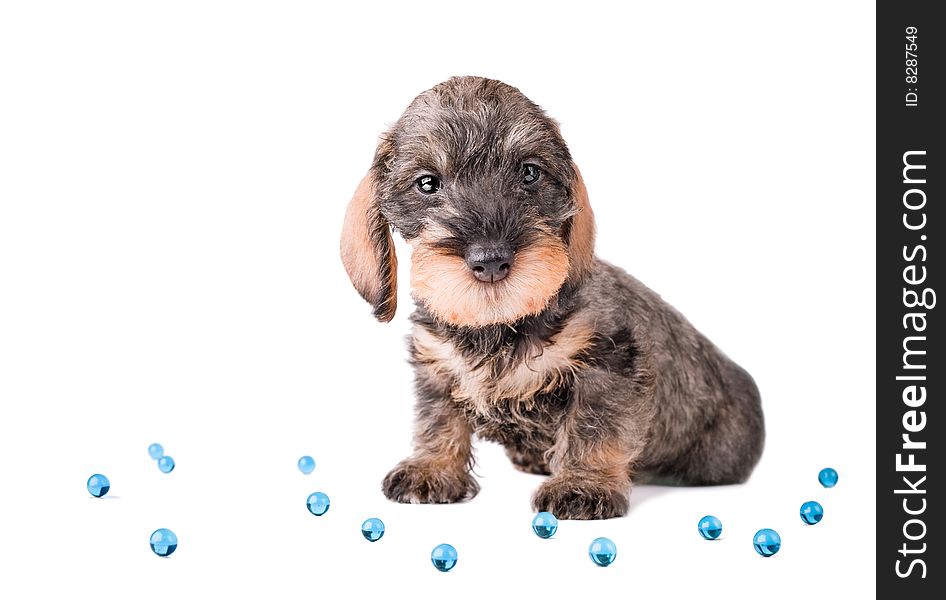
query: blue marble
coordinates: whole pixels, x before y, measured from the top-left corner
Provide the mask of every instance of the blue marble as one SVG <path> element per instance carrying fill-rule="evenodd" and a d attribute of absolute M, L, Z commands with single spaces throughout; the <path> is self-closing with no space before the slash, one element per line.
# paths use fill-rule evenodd
<path fill-rule="evenodd" d="M 551 537 L 556 533 L 558 525 L 558 521 L 555 516 L 548 512 L 539 512 L 532 521 L 532 528 L 536 535 L 543 539 L 547 539 Z"/>
<path fill-rule="evenodd" d="M 309 456 L 304 456 L 299 459 L 297 464 L 300 471 L 307 475 L 313 472 L 315 465 L 315 461 Z"/>
<path fill-rule="evenodd" d="M 753 539 L 754 547 L 758 554 L 764 557 L 771 557 L 779 551 L 781 546 L 781 539 L 778 533 L 768 528 L 757 531 Z"/>
<path fill-rule="evenodd" d="M 178 540 L 176 534 L 170 530 L 165 528 L 161 528 L 152 533 L 150 539 L 150 545 L 153 552 L 158 556 L 167 557 L 174 553 L 178 545 Z"/>
<path fill-rule="evenodd" d="M 385 529 L 384 523 L 379 518 L 369 518 L 363 522 L 361 529 L 363 536 L 370 542 L 378 541 L 384 535 Z"/>
<path fill-rule="evenodd" d="M 87 480 L 87 489 L 91 495 L 98 498 L 106 495 L 110 488 L 110 482 L 106 476 L 99 474 L 94 474 Z"/>
<path fill-rule="evenodd" d="M 616 557 L 616 547 L 613 541 L 604 537 L 594 539 L 589 547 L 589 556 L 594 563 L 600 566 L 605 567 L 613 563 Z"/>
<path fill-rule="evenodd" d="M 160 470 L 164 473 L 169 473 L 173 471 L 175 467 L 175 462 L 173 458 L 169 456 L 162 456 L 158 461 L 158 466 Z"/>
<path fill-rule="evenodd" d="M 813 525 L 819 523 L 823 517 L 823 507 L 817 501 L 807 501 L 801 505 L 800 512 L 800 517 L 806 524 Z"/>
<path fill-rule="evenodd" d="M 709 540 L 716 540 L 721 535 L 722 529 L 722 522 L 715 516 L 708 515 L 699 520 L 698 527 L 698 531 L 703 538 Z"/>
<path fill-rule="evenodd" d="M 822 486 L 826 488 L 832 488 L 838 483 L 838 474 L 836 470 L 832 468 L 824 468 L 819 472 L 818 479 Z"/>
<path fill-rule="evenodd" d="M 151 458 L 155 460 L 160 459 L 163 455 L 164 451 L 162 445 L 157 443 L 152 443 L 148 448 L 148 453 Z"/>
<path fill-rule="evenodd" d="M 435 547 L 431 554 L 431 560 L 435 568 L 442 572 L 448 572 L 456 565 L 458 557 L 456 549 L 450 544 L 443 543 Z"/>
<path fill-rule="evenodd" d="M 308 509 L 313 515 L 320 516 L 324 515 L 328 510 L 330 506 L 330 499 L 324 492 L 314 492 L 307 497 L 307 505 Z"/>

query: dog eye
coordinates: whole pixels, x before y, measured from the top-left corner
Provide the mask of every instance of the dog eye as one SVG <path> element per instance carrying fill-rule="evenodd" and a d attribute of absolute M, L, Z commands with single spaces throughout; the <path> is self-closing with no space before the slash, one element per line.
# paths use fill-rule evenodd
<path fill-rule="evenodd" d="M 425 194 L 432 194 L 438 191 L 441 186 L 440 180 L 436 177 L 430 175 L 426 175 L 419 178 L 415 181 L 416 186 L 419 191 Z"/>
<path fill-rule="evenodd" d="M 539 179 L 541 171 L 536 165 L 531 164 L 527 164 L 523 166 L 522 182 L 527 185 L 535 183 Z"/>

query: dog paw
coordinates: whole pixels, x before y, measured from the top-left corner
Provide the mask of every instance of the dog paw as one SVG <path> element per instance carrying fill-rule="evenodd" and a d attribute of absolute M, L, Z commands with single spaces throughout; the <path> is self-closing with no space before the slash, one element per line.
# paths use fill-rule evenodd
<path fill-rule="evenodd" d="M 449 470 L 432 462 L 412 459 L 408 459 L 398 464 L 384 479 L 382 485 L 383 492 L 388 499 L 401 503 L 430 504 L 461 502 L 473 498 L 479 491 L 479 485 L 469 472 L 458 472 Z"/>
<path fill-rule="evenodd" d="M 516 469 L 526 473 L 545 475 L 550 475 L 550 471 L 548 467 L 547 462 L 541 454 L 521 451 L 506 448 L 506 454 Z"/>
<path fill-rule="evenodd" d="M 623 516 L 628 512 L 629 485 L 622 483 L 605 483 L 578 475 L 553 477 L 541 485 L 534 494 L 532 504 L 535 511 L 548 511 L 560 519 L 586 520 L 611 518 Z"/>

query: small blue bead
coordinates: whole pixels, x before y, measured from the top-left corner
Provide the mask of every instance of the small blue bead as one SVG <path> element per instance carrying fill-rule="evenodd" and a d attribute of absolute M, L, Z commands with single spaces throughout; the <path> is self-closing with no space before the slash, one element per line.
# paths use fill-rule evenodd
<path fill-rule="evenodd" d="M 435 568 L 442 572 L 448 572 L 456 565 L 458 557 L 456 549 L 450 544 L 443 543 L 435 547 L 431 554 L 431 560 Z"/>
<path fill-rule="evenodd" d="M 374 542 L 379 540 L 384 535 L 385 529 L 384 523 L 379 518 L 370 518 L 365 520 L 361 527 L 362 535 L 370 542 Z"/>
<path fill-rule="evenodd" d="M 764 557 L 771 557 L 779 551 L 781 546 L 781 539 L 778 533 L 771 529 L 761 529 L 754 535 L 754 547 L 758 554 Z"/>
<path fill-rule="evenodd" d="M 150 457 L 155 460 L 160 459 L 163 455 L 164 451 L 162 445 L 157 443 L 152 443 L 148 448 L 148 452 Z"/>
<path fill-rule="evenodd" d="M 94 474 L 87 480 L 87 488 L 90 494 L 95 497 L 101 497 L 107 494 L 110 488 L 110 482 L 106 476 L 99 474 Z"/>
<path fill-rule="evenodd" d="M 177 537 L 170 529 L 162 528 L 152 532 L 150 539 L 150 545 L 152 550 L 156 555 L 164 557 L 170 556 L 177 549 L 178 543 Z"/>
<path fill-rule="evenodd" d="M 605 567 L 613 563 L 616 557 L 616 547 L 613 541 L 604 537 L 594 539 L 589 547 L 589 555 L 592 561 L 599 566 Z"/>
<path fill-rule="evenodd" d="M 301 472 L 307 475 L 313 472 L 315 465 L 315 461 L 309 456 L 302 456 L 298 461 L 298 467 Z"/>
<path fill-rule="evenodd" d="M 824 468 L 819 472 L 818 479 L 822 486 L 826 488 L 834 487 L 838 481 L 838 474 L 836 470 L 832 468 Z"/>
<path fill-rule="evenodd" d="M 716 540 L 721 535 L 722 529 L 721 521 L 716 516 L 706 515 L 698 522 L 698 531 L 703 538 L 709 540 Z"/>
<path fill-rule="evenodd" d="M 169 456 L 162 456 L 158 461 L 158 468 L 164 473 L 169 473 L 174 470 L 175 466 L 175 462 L 173 458 Z"/>
<path fill-rule="evenodd" d="M 330 500 L 328 496 L 321 492 L 315 492 L 308 496 L 307 501 L 307 505 L 308 509 L 313 515 L 320 516 L 324 515 L 330 507 Z"/>
<path fill-rule="evenodd" d="M 555 516 L 548 512 L 539 512 L 532 521 L 532 528 L 536 535 L 543 539 L 547 539 L 551 537 L 556 533 L 558 525 L 558 521 Z"/>
<path fill-rule="evenodd" d="M 819 523 L 823 517 L 823 507 L 817 501 L 809 501 L 802 504 L 800 510 L 800 517 L 806 524 L 813 525 Z"/>

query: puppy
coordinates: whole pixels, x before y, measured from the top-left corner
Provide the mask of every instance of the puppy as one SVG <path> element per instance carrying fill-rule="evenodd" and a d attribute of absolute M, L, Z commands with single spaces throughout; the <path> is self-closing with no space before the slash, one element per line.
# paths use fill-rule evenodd
<path fill-rule="evenodd" d="M 450 503 L 472 498 L 480 489 L 472 474 L 472 434 L 502 444 L 513 464 L 524 472 L 551 475 L 533 495 L 532 508 L 566 519 L 601 519 L 626 515 L 632 480 L 658 479 L 684 485 L 728 484 L 746 481 L 762 452 L 764 431 L 759 394 L 752 378 L 704 337 L 682 315 L 632 276 L 594 256 L 595 226 L 586 188 L 555 122 L 515 88 L 496 80 L 457 76 L 419 95 L 379 142 L 372 165 L 347 208 L 341 242 L 341 257 L 352 282 L 382 322 L 395 314 L 397 265 L 391 233 L 393 227 L 412 247 L 411 285 L 415 306 L 409 349 L 416 380 L 415 451 L 384 478 L 383 491 L 390 500 L 414 503 Z"/>

